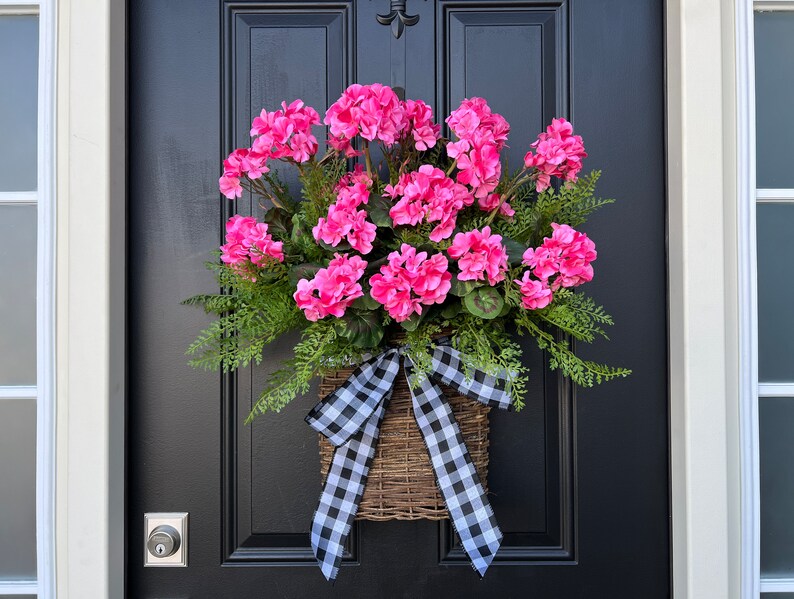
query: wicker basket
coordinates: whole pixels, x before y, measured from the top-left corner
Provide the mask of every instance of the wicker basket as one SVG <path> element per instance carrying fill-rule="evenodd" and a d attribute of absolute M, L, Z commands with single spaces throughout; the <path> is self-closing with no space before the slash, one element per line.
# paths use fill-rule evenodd
<path fill-rule="evenodd" d="M 394 389 L 380 431 L 380 436 L 362 500 L 357 515 L 356 520 L 415 520 L 420 519 L 439 520 L 448 518 L 448 513 L 438 489 L 425 444 L 414 418 L 409 388 L 406 379 L 401 374 L 396 377 Z M 442 389 L 449 402 L 483 486 L 487 492 L 488 440 L 489 427 L 488 416 L 490 408 L 463 396 L 442 385 Z M 324 397 L 345 382 L 354 369 L 337 370 L 322 379 L 319 397 Z M 320 453 L 322 479 L 326 477 L 335 448 L 320 434 Z"/>

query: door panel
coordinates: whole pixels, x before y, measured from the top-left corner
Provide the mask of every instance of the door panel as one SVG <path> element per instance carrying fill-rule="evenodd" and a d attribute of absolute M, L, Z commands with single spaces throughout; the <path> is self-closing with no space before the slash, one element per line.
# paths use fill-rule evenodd
<path fill-rule="evenodd" d="M 287 2 L 224 2 L 220 0 L 139 1 L 130 5 L 129 378 L 128 589 L 129 597 L 527 597 L 664 597 L 669 595 L 664 161 L 662 3 L 621 0 L 572 2 L 409 0 L 408 11 L 421 19 L 398 40 L 374 19 L 389 8 L 386 0 Z M 441 119 L 465 97 L 481 95 L 512 124 L 508 163 L 518 167 L 531 140 L 554 115 L 571 117 L 591 153 L 586 168 L 605 168 L 600 193 L 621 200 L 593 219 L 586 230 L 598 243 L 599 258 L 590 291 L 617 317 L 611 343 L 584 348 L 582 352 L 634 368 L 634 376 L 593 390 L 576 390 L 545 368 L 545 357 L 527 341 L 523 347 L 533 376 L 524 412 L 491 414 L 490 498 L 506 539 L 484 581 L 477 581 L 447 522 L 356 522 L 337 584 L 327 584 L 314 564 L 307 533 L 320 491 L 317 437 L 302 420 L 317 398 L 314 392 L 248 427 L 241 424 L 256 394 L 296 340 L 283 338 L 266 349 L 263 365 L 228 376 L 194 371 L 185 365 L 184 349 L 207 319 L 196 310 L 179 305 L 180 299 L 215 288 L 202 264 L 219 242 L 227 215 L 262 211 L 245 196 L 235 204 L 221 201 L 215 187 L 220 161 L 231 148 L 249 143 L 250 120 L 265 106 L 299 97 L 322 112 L 350 82 L 386 82 L 432 104 Z M 143 569 L 140 558 L 142 513 L 149 511 L 190 511 L 189 567 L 182 569 Z"/>

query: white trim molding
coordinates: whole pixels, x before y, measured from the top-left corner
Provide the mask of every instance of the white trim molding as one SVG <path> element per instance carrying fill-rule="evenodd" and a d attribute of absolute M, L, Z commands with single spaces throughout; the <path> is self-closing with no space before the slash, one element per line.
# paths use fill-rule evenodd
<path fill-rule="evenodd" d="M 27 192 L 0 192 L 0 205 L 38 205 L 38 193 L 34 191 L 29 191 Z M 53 100 L 49 100 L 52 107 Z M 52 143 L 52 137 L 49 142 Z"/>
<path fill-rule="evenodd" d="M 0 579 L 0 597 L 10 595 L 36 595 L 39 591 L 38 583 L 34 580 L 6 581 Z M 53 595 L 40 594 L 39 599 L 50 599 Z"/>
<path fill-rule="evenodd" d="M 733 599 L 739 597 L 741 557 L 738 370 L 739 366 L 737 228 L 735 53 L 735 3 L 723 0 L 667 0 L 668 202 L 669 325 L 672 532 L 673 594 L 676 599 Z"/>
<path fill-rule="evenodd" d="M 57 419 L 56 523 L 57 599 L 97 599 L 124 597 L 125 504 L 124 499 L 124 468 L 125 242 L 125 42 L 125 1 L 59 0 L 57 20 L 57 191 L 59 202 L 57 217 Z"/>
<path fill-rule="evenodd" d="M 758 424 L 757 301 L 756 220 L 756 198 L 761 198 L 765 191 L 781 191 L 777 190 L 756 190 L 754 42 L 754 9 L 752 0 L 736 0 L 736 45 L 737 149 L 738 159 L 736 164 L 738 261 L 739 267 L 739 386 L 741 483 L 741 599 L 758 599 L 760 571 L 760 478 Z"/>
<path fill-rule="evenodd" d="M 757 189 L 755 193 L 755 198 L 758 203 L 794 203 L 794 189 Z M 746 126 L 749 127 L 748 135 L 751 139 L 746 140 L 746 143 L 753 143 L 750 151 L 753 162 L 752 170 L 754 175 L 755 169 L 755 139 L 753 122 L 755 117 L 754 98 L 752 100 L 752 117 L 745 117 L 739 114 L 740 122 L 746 119 L 752 119 L 752 122 L 748 121 Z M 752 69 L 752 63 L 746 67 L 738 67 Z M 752 29 L 745 34 L 752 35 Z M 746 76 L 752 77 L 752 72 L 745 75 Z M 751 46 L 749 52 L 753 51 Z"/>
<path fill-rule="evenodd" d="M 55 469 L 56 357 L 55 353 L 56 265 L 56 241 L 55 236 L 57 209 L 55 182 L 56 172 L 55 154 L 56 134 L 56 53 L 57 41 L 56 0 L 39 0 L 38 130 L 37 227 L 37 421 L 36 511 L 37 525 L 37 574 L 39 599 L 54 599 L 56 595 L 55 517 Z"/>
<path fill-rule="evenodd" d="M 794 398 L 794 383 L 762 383 L 758 385 L 757 390 L 756 398 L 778 397 L 789 398 Z"/>
<path fill-rule="evenodd" d="M 25 399 L 36 400 L 38 393 L 37 387 L 33 386 L 0 386 L 0 401 L 11 399 Z"/>
<path fill-rule="evenodd" d="M 794 592 L 794 578 L 764 578 L 760 584 L 760 592 L 765 593 L 790 593 Z"/>

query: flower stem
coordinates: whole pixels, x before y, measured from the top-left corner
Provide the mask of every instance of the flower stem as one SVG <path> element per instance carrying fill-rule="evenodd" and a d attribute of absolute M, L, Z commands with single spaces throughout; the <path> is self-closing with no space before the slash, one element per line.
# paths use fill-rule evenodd
<path fill-rule="evenodd" d="M 457 164 L 457 160 L 454 160 L 452 164 L 448 170 L 446 172 L 447 177 L 449 177 L 455 168 Z"/>
<path fill-rule="evenodd" d="M 363 149 L 365 157 L 367 173 L 371 178 L 373 175 L 373 169 L 371 157 L 369 147 L 369 142 L 365 140 L 364 143 Z"/>

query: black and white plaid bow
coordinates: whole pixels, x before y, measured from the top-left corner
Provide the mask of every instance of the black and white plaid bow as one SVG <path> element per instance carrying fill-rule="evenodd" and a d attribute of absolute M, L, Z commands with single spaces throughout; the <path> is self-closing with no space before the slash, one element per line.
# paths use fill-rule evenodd
<path fill-rule="evenodd" d="M 305 419 L 310 426 L 327 437 L 336 449 L 311 527 L 311 543 L 322 572 L 329 581 L 336 578 L 342 557 L 344 545 L 364 492 L 368 472 L 374 455 L 380 428 L 400 365 L 403 349 L 393 347 L 359 366 L 346 382 L 316 405 Z M 505 380 L 474 369 L 467 378 L 460 352 L 447 345 L 438 345 L 433 350 L 431 375 L 411 391 L 415 418 L 426 443 L 436 478 L 454 527 L 475 570 L 483 576 L 500 546 L 503 537 L 452 412 L 435 380 L 481 403 L 504 409 L 510 408 L 511 398 L 505 391 Z M 404 357 L 404 375 L 410 379 L 412 366 L 408 358 Z"/>

